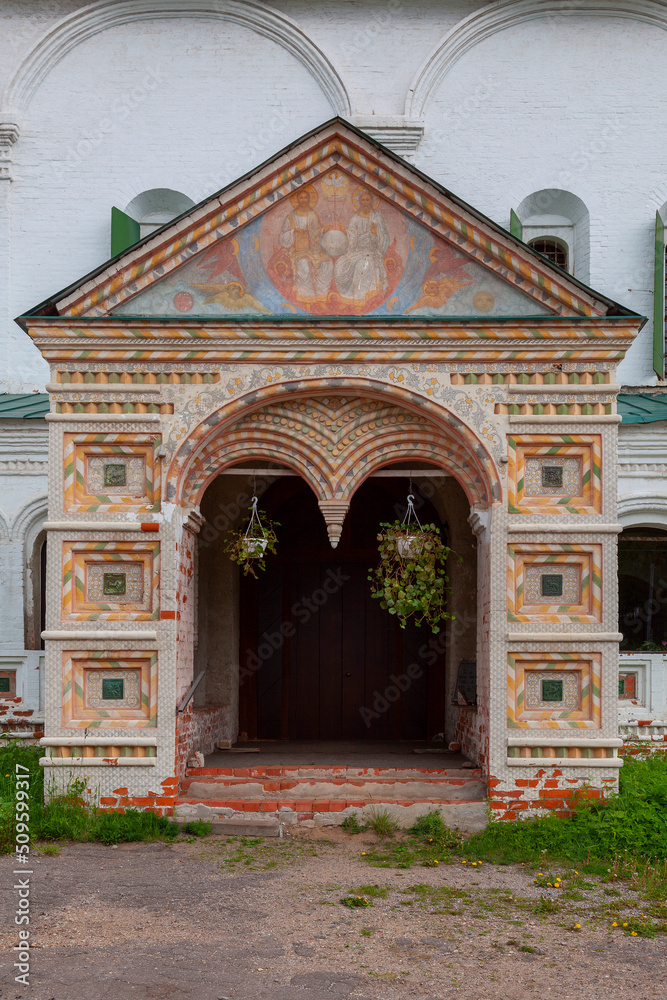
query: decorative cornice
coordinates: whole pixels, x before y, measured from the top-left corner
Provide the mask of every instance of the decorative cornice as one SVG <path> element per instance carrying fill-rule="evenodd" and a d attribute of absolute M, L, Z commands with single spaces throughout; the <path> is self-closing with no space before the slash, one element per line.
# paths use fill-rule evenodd
<path fill-rule="evenodd" d="M 19 111 L 27 108 L 32 98 L 54 66 L 75 47 L 103 31 L 125 24 L 166 18 L 197 19 L 235 23 L 275 42 L 292 54 L 308 71 L 319 85 L 335 113 L 348 117 L 353 113 L 352 101 L 342 78 L 329 59 L 296 22 L 284 14 L 254 0 L 209 0 L 205 3 L 194 0 L 185 4 L 180 0 L 101 0 L 67 15 L 50 28 L 26 55 L 9 84 L 3 102 L 4 107 Z"/>
<path fill-rule="evenodd" d="M 479 538 L 490 524 L 490 511 L 488 510 L 481 511 L 473 508 L 467 520 L 474 534 Z"/>
<path fill-rule="evenodd" d="M 194 535 L 199 534 L 202 527 L 206 522 L 205 518 L 197 509 L 191 509 L 183 522 L 183 527 Z"/>
<path fill-rule="evenodd" d="M 619 495 L 617 502 L 617 508 L 618 518 L 623 528 L 635 526 L 657 527 L 664 529 L 667 525 L 667 493 L 657 493 L 643 494 Z"/>
<path fill-rule="evenodd" d="M 356 116 L 353 120 L 353 124 L 377 141 L 401 156 L 408 156 L 416 151 L 424 134 L 424 124 L 422 120 L 411 119 L 401 116 Z"/>
<path fill-rule="evenodd" d="M 20 128 L 17 121 L 4 118 L 0 120 L 0 180 L 12 180 L 12 169 L 11 150 L 18 138 L 20 133 Z"/>
<path fill-rule="evenodd" d="M 479 43 L 499 32 L 530 20 L 544 20 L 563 17 L 607 17 L 628 19 L 645 23 L 667 30 L 667 4 L 658 0 L 585 0 L 546 2 L 542 0 L 501 0 L 476 11 L 456 24 L 439 42 L 417 71 L 408 91 L 405 107 L 405 118 L 422 118 L 427 105 L 442 81 L 459 59 Z"/>

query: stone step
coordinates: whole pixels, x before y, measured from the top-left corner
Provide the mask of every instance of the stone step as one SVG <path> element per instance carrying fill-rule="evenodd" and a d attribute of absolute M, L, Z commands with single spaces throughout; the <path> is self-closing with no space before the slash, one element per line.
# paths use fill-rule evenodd
<path fill-rule="evenodd" d="M 476 832 L 484 828 L 488 821 L 486 802 L 482 799 L 450 801 L 429 799 L 418 800 L 376 799 L 371 801 L 362 799 L 347 800 L 323 798 L 309 801 L 256 799 L 197 799 L 193 797 L 180 797 L 175 804 L 174 817 L 180 821 L 204 819 L 214 823 L 214 832 L 218 832 L 216 825 L 223 822 L 239 824 L 227 835 L 275 836 L 275 833 L 246 832 L 245 827 L 268 822 L 279 825 L 280 832 L 287 828 L 302 824 L 307 827 L 339 825 L 353 812 L 361 823 L 369 821 L 377 810 L 387 813 L 402 828 L 410 828 L 419 817 L 434 809 L 439 810 L 446 825 L 464 832 Z"/>
<path fill-rule="evenodd" d="M 217 816 L 208 819 L 211 824 L 213 834 L 225 836 L 275 837 L 281 837 L 284 825 L 277 819 L 254 818 L 251 813 L 245 818 L 221 818 Z M 174 816 L 181 825 L 193 819 L 192 815 L 188 813 L 184 815 L 175 810 Z"/>

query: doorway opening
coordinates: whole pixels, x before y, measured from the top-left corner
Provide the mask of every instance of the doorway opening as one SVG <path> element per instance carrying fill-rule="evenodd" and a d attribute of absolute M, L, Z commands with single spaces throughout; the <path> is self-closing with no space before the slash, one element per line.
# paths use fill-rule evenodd
<path fill-rule="evenodd" d="M 278 555 L 267 559 L 265 571 L 241 579 L 239 729 L 250 740 L 334 740 L 425 741 L 444 731 L 446 636 L 433 637 L 430 630 L 409 625 L 404 629 L 372 596 L 367 572 L 378 561 L 377 538 L 379 524 L 403 516 L 410 482 L 405 478 L 369 478 L 354 495 L 338 546 L 333 550 L 313 491 L 298 477 L 282 478 L 268 489 L 260 503 L 271 519 L 278 522 Z M 448 530 L 429 501 L 418 496 L 420 521 L 438 525 L 446 543 Z"/>

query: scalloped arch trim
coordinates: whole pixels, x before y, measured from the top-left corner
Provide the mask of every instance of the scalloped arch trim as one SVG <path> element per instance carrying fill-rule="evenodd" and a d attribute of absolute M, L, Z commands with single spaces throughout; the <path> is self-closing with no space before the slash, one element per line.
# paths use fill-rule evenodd
<path fill-rule="evenodd" d="M 26 110 L 33 96 L 55 65 L 76 46 L 99 33 L 113 27 L 132 22 L 153 20 L 161 18 L 194 18 L 228 21 L 250 29 L 284 47 L 310 72 L 337 113 L 349 117 L 353 110 L 351 98 L 341 77 L 328 58 L 292 19 L 253 0 L 212 0 L 184 5 L 181 0 L 101 0 L 64 17 L 44 34 L 24 58 L 9 84 L 3 100 L 4 112 L 20 114 Z"/>
<path fill-rule="evenodd" d="M 601 3 L 596 0 L 576 0 L 576 3 L 548 4 L 541 0 L 503 0 L 475 12 L 462 20 L 444 36 L 419 68 L 408 91 L 405 108 L 405 115 L 412 118 L 422 118 L 427 105 L 444 78 L 460 58 L 476 45 L 499 32 L 527 21 L 551 17 L 586 16 L 598 16 L 631 19 L 654 25 L 667 31 L 667 4 L 650 0 L 623 0 Z"/>
<path fill-rule="evenodd" d="M 359 485 L 377 468 L 400 460 L 419 459 L 447 469 L 459 481 L 472 504 L 484 505 L 501 500 L 501 491 L 494 465 L 483 445 L 467 427 L 449 411 L 407 391 L 372 380 L 338 377 L 281 384 L 250 392 L 209 415 L 184 441 L 171 463 L 168 475 L 168 500 L 188 506 L 199 504 L 207 485 L 224 468 L 251 457 L 283 462 L 306 479 L 321 503 L 347 505 Z"/>

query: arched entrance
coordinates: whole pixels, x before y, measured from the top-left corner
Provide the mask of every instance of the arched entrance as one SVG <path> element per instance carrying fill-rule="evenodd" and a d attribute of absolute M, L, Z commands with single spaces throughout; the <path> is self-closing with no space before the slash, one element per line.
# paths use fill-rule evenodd
<path fill-rule="evenodd" d="M 317 501 L 309 486 L 297 477 L 282 478 L 269 488 L 261 502 L 271 518 L 279 522 L 277 556 L 268 558 L 265 572 L 241 580 L 240 677 L 239 727 L 249 738 L 328 740 L 334 739 L 427 740 L 443 730 L 445 694 L 445 643 L 442 634 L 435 642 L 429 629 L 408 626 L 405 630 L 372 596 L 367 570 L 377 562 L 377 534 L 380 523 L 402 515 L 409 486 L 408 477 L 369 478 L 354 495 L 337 548 L 331 547 Z M 418 495 L 421 521 L 438 524 L 446 537 L 447 531 L 431 502 Z"/>

